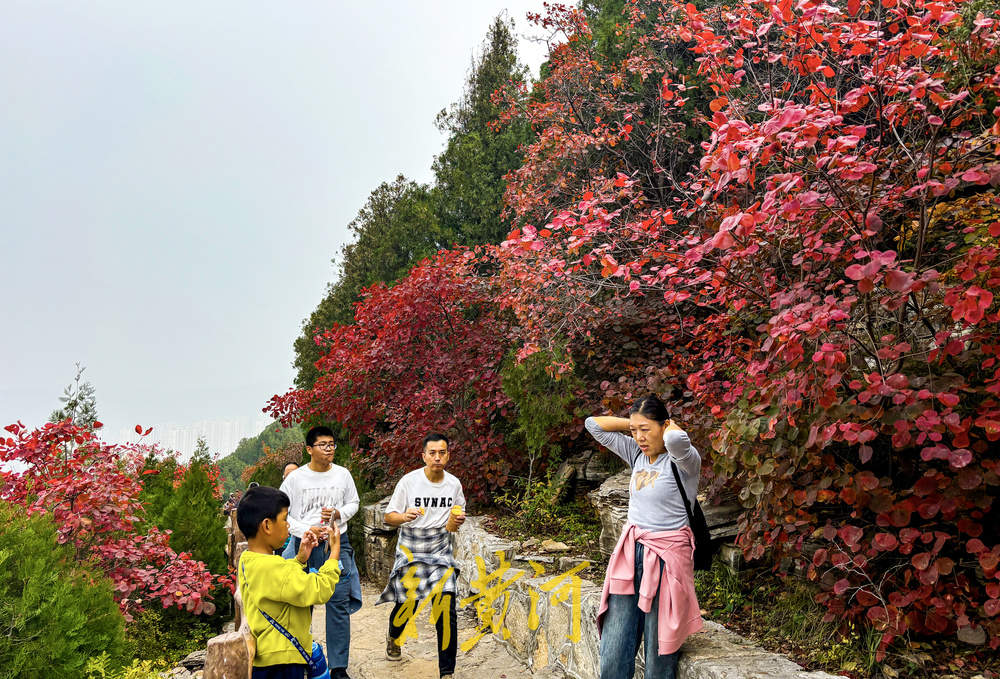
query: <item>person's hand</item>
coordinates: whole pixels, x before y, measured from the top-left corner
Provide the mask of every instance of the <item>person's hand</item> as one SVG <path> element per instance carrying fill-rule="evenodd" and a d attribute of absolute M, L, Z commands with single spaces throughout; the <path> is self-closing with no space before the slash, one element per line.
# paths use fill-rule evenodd
<path fill-rule="evenodd" d="M 312 551 L 318 544 L 318 539 L 315 533 L 310 530 L 305 532 L 301 541 L 298 553 L 295 558 L 303 565 L 307 564 L 310 555 Z"/>
<path fill-rule="evenodd" d="M 340 556 L 340 531 L 336 522 L 333 522 L 330 527 L 329 532 L 328 549 L 329 547 L 329 559 L 339 560 Z"/>
<path fill-rule="evenodd" d="M 456 526 L 456 530 L 463 525 L 466 519 L 466 514 L 464 513 L 452 515 L 452 519 L 455 526 Z"/>
<path fill-rule="evenodd" d="M 411 508 L 406 510 L 403 514 L 405 521 L 403 522 L 408 523 L 420 517 L 423 513 L 417 508 Z"/>
<path fill-rule="evenodd" d="M 324 524 L 329 524 L 333 511 L 333 509 L 329 507 L 321 507 L 321 522 Z"/>
<path fill-rule="evenodd" d="M 314 534 L 317 540 L 317 543 L 327 538 L 329 531 L 329 526 L 317 525 L 309 528 L 308 532 Z"/>

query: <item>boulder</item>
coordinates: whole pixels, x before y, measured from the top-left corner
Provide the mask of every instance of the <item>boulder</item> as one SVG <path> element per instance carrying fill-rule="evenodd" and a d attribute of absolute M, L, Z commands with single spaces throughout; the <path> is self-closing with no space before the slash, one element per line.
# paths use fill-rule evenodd
<path fill-rule="evenodd" d="M 397 534 L 365 533 L 364 540 L 364 554 L 361 569 L 364 574 L 379 587 L 383 587 L 387 584 L 395 559 L 395 549 L 397 541 Z"/>
<path fill-rule="evenodd" d="M 617 457 L 601 451 L 586 450 L 563 461 L 557 469 L 551 483 L 560 488 L 560 497 L 565 495 L 579 484 L 584 483 L 591 485 L 603 482 L 620 470 L 622 465 Z"/>
<path fill-rule="evenodd" d="M 395 533 L 397 528 L 389 525 L 384 522 L 384 518 L 385 512 L 391 497 L 386 497 L 376 503 L 364 506 L 361 511 L 361 520 L 366 533 Z"/>
<path fill-rule="evenodd" d="M 986 643 L 986 630 L 981 626 L 977 627 L 963 627 L 958 629 L 956 636 L 958 640 L 970 645 L 980 646 Z"/>
<path fill-rule="evenodd" d="M 177 666 L 165 672 L 162 672 L 158 675 L 163 679 L 191 679 L 191 674 L 184 666 Z"/>
<path fill-rule="evenodd" d="M 460 599 L 470 594 L 470 583 L 476 580 L 479 576 L 480 561 L 486 573 L 493 573 L 503 562 L 512 567 L 517 543 L 488 533 L 482 526 L 482 517 L 468 516 L 466 521 L 453 538 L 454 556 L 459 565 L 460 570 L 458 584 Z"/>
<path fill-rule="evenodd" d="M 562 542 L 554 541 L 550 539 L 545 539 L 540 543 L 540 548 L 543 552 L 550 553 L 566 552 L 570 550 L 569 546 Z"/>
<path fill-rule="evenodd" d="M 193 672 L 204 667 L 206 658 L 207 650 L 198 650 L 191 653 L 179 662 L 178 665 L 185 667 L 188 671 Z"/>
<path fill-rule="evenodd" d="M 238 566 L 239 560 L 242 555 L 248 548 L 248 544 L 245 540 L 236 544 L 234 550 L 234 554 L 233 563 L 234 567 Z"/>
<path fill-rule="evenodd" d="M 588 498 L 596 509 L 601 522 L 600 547 L 603 554 L 610 556 L 619 538 L 627 516 L 628 507 L 629 489 L 631 477 L 630 472 L 626 470 L 609 478 L 598 488 L 588 494 Z"/>
<path fill-rule="evenodd" d="M 246 542 L 247 539 L 240 529 L 237 523 L 233 520 L 232 526 L 232 530 L 234 537 L 234 542 L 237 543 Z"/>
<path fill-rule="evenodd" d="M 246 679 L 250 677 L 253 651 L 248 644 L 244 636 L 238 632 L 233 632 L 214 637 L 208 641 L 203 675 L 203 679 Z"/>
<path fill-rule="evenodd" d="M 629 491 L 631 477 L 629 469 L 609 478 L 597 489 L 588 493 L 588 498 L 598 513 L 601 523 L 600 548 L 605 555 L 610 556 L 619 538 L 627 518 Z M 738 530 L 737 524 L 742 512 L 741 508 L 735 504 L 709 505 L 704 502 L 704 498 L 699 498 L 706 521 L 714 540 L 728 542 L 734 539 Z"/>

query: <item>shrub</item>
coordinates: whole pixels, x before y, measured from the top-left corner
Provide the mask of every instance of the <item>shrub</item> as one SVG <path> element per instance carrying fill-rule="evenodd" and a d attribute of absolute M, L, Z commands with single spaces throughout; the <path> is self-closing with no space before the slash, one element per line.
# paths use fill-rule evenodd
<path fill-rule="evenodd" d="M 162 522 L 163 514 L 175 494 L 174 480 L 178 465 L 176 460 L 172 455 L 159 459 L 155 453 L 150 451 L 144 459 L 140 475 L 142 483 L 142 489 L 139 496 L 145 507 L 145 516 L 147 524 L 163 528 Z"/>
<path fill-rule="evenodd" d="M 283 471 L 287 465 L 293 463 L 301 466 L 304 459 L 309 457 L 304 453 L 304 445 L 300 442 L 293 442 L 276 449 L 272 449 L 265 444 L 263 448 L 264 454 L 255 463 L 244 468 L 241 474 L 241 481 L 245 484 L 252 482 L 276 488 L 280 486 L 283 480 Z M 338 453 L 339 449 L 343 446 L 338 445 Z"/>
<path fill-rule="evenodd" d="M 57 544 L 57 530 L 50 517 L 39 514 L 27 517 L 19 507 L 0 502 L 0 599 L 0 618 L 3 622 L 3 632 L 0 636 L 0 678 L 53 676 L 82 677 L 86 659 L 103 651 L 115 658 L 121 653 L 123 618 L 113 597 L 111 582 L 98 569 L 76 562 L 74 551 L 70 546 Z"/>
<path fill-rule="evenodd" d="M 18 423 L 5 428 L 12 436 L 0 439 L 0 462 L 18 460 L 27 466 L 19 473 L 1 471 L 0 498 L 29 513 L 46 512 L 56 525 L 58 542 L 73 550 L 77 562 L 90 561 L 112 579 L 115 598 L 126 619 L 151 601 L 158 605 L 183 607 L 197 614 L 215 612 L 210 590 L 220 581 L 208 572 L 203 563 L 178 554 L 169 547 L 167 534 L 143 524 L 143 509 L 140 497 L 139 471 L 150 447 L 135 445 L 111 445 L 101 442 L 92 431 L 65 421 L 46 424 L 33 431 Z"/>
<path fill-rule="evenodd" d="M 127 627 L 124 648 L 124 656 L 134 662 L 145 661 L 174 663 L 193 651 L 205 648 L 207 641 L 217 633 L 213 625 L 202 616 L 196 616 L 190 613 L 172 608 L 166 609 L 157 609 L 149 608 L 137 614 Z"/>
<path fill-rule="evenodd" d="M 170 669 L 170 665 L 167 661 L 135 660 L 121 668 L 115 668 L 112 660 L 107 653 L 102 652 L 99 656 L 88 659 L 85 669 L 87 679 L 162 679 L 162 673 Z"/>
<path fill-rule="evenodd" d="M 543 472 L 546 465 L 559 459 L 560 448 L 554 441 L 564 435 L 565 425 L 574 419 L 574 406 L 578 401 L 581 382 L 571 371 L 559 372 L 552 369 L 552 365 L 569 364 L 569 358 L 563 349 L 552 352 L 538 352 L 519 362 L 512 353 L 501 372 L 502 389 L 516 408 L 516 415 L 512 418 L 516 426 L 512 434 L 524 442 L 529 462 L 525 487 L 526 495 L 530 495 L 536 473 Z"/>
<path fill-rule="evenodd" d="M 209 476 L 208 468 L 212 466 L 206 447 L 200 445 L 196 450 L 184 474 L 183 479 L 163 512 L 160 528 L 171 530 L 170 545 L 177 552 L 188 552 L 196 559 L 202 561 L 212 573 L 223 574 L 227 570 L 225 551 L 226 536 L 224 524 L 225 520 L 218 500 L 215 495 L 217 486 Z"/>

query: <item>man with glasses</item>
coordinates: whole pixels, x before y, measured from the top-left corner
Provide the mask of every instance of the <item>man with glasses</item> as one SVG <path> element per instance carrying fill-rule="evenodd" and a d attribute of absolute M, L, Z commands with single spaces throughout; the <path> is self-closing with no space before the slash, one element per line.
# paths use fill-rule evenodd
<path fill-rule="evenodd" d="M 333 595 L 326 604 L 326 631 L 327 659 L 331 679 L 349 679 L 346 669 L 348 664 L 350 641 L 350 616 L 361 607 L 360 579 L 354 561 L 354 553 L 347 536 L 347 522 L 359 510 L 359 498 L 354 481 L 347 469 L 333 463 L 336 446 L 332 430 L 322 425 L 309 430 L 305 440 L 310 463 L 293 471 L 285 478 L 280 487 L 290 498 L 288 517 L 289 529 L 292 535 L 291 552 L 296 555 L 305 532 L 313 532 L 322 543 L 312 551 L 307 566 L 318 569 L 327 560 L 328 546 L 325 542 L 331 521 L 336 521 L 340 532 L 341 548 L 340 552 L 341 576 Z"/>

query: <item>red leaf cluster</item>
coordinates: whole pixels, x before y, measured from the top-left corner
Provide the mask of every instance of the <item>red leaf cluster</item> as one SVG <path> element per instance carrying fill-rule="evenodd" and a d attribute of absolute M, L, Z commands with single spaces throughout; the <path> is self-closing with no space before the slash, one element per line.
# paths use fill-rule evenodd
<path fill-rule="evenodd" d="M 746 508 L 739 539 L 749 557 L 797 558 L 824 586 L 831 619 L 864 619 L 884 631 L 882 650 L 902 633 L 950 634 L 963 627 L 985 627 L 992 647 L 1000 647 L 1000 533 L 996 519 L 1000 466 L 1000 316 L 993 292 L 1000 282 L 999 111 L 992 108 L 1000 95 L 1000 23 L 952 0 L 830 3 L 771 0 L 701 9 L 664 0 L 628 3 L 620 28 L 625 56 L 610 64 L 595 54 L 595 40 L 581 12 L 557 7 L 539 22 L 567 38 L 551 54 L 550 71 L 525 109 L 511 96 L 509 117 L 526 117 L 539 135 L 508 185 L 508 205 L 521 222 L 497 255 L 503 303 L 512 310 L 524 335 L 523 355 L 568 336 L 581 368 L 602 360 L 593 347 L 629 327 L 653 328 L 668 360 L 615 371 L 600 363 L 597 380 L 624 374 L 622 383 L 601 385 L 609 405 L 622 405 L 614 396 L 683 377 L 688 424 L 713 440 L 713 472 L 736 489 Z M 707 132 L 697 147 L 684 133 L 693 123 Z M 627 340 L 613 357 L 628 358 Z"/>
<path fill-rule="evenodd" d="M 368 289 L 356 308 L 355 324 L 333 327 L 315 338 L 327 351 L 317 364 L 322 374 L 311 391 L 293 391 L 273 398 L 265 410 L 286 423 L 304 419 L 336 420 L 348 429 L 358 462 L 391 479 L 422 464 L 420 456 L 423 437 L 435 430 L 450 437 L 450 470 L 461 479 L 468 497 L 483 500 L 492 488 L 504 486 L 511 469 L 521 466 L 521 460 L 508 452 L 503 438 L 493 426 L 505 415 L 509 402 L 500 387 L 499 369 L 507 347 L 508 328 L 492 304 L 494 293 L 487 280 L 476 274 L 472 252 L 454 250 L 422 262 L 395 286 L 376 285 Z"/>
<path fill-rule="evenodd" d="M 143 507 L 139 498 L 142 461 L 149 449 L 143 446 L 118 446 L 102 443 L 93 432 L 66 420 L 31 431 L 19 423 L 6 427 L 9 437 L 0 439 L 0 462 L 14 464 L 0 472 L 0 499 L 20 507 L 27 513 L 46 513 L 55 521 L 59 543 L 72 545 L 79 561 L 92 561 L 111 578 L 116 598 L 126 619 L 152 601 L 158 601 L 163 607 L 174 606 L 196 613 L 212 614 L 215 609 L 210 592 L 218 582 L 201 561 L 191 560 L 187 554 L 177 554 L 169 546 L 169 535 L 152 528 L 146 533 L 137 532 L 143 516 Z"/>

